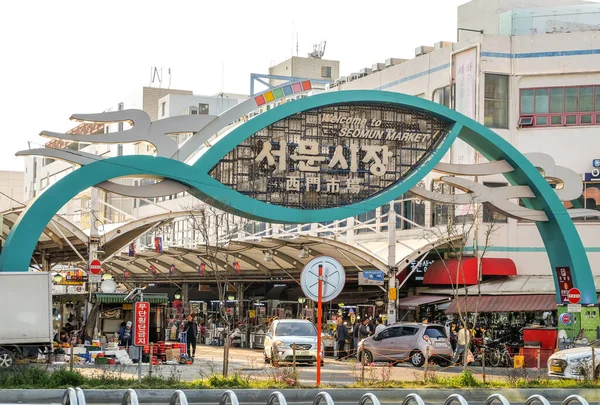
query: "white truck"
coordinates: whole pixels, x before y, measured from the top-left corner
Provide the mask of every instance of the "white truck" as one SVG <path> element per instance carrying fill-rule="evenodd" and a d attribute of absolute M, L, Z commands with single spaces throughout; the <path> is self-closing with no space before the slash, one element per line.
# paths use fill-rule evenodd
<path fill-rule="evenodd" d="M 52 282 L 50 273 L 18 272 L 0 272 L 0 368 L 13 366 L 16 357 L 37 357 L 38 353 L 42 352 L 46 353 L 51 348 L 53 338 L 52 315 Z"/>

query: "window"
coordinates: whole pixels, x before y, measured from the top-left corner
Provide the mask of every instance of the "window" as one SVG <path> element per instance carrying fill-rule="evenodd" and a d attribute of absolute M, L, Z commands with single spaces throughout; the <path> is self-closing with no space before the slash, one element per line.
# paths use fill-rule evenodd
<path fill-rule="evenodd" d="M 377 336 L 377 340 L 381 340 L 389 338 L 399 337 L 400 335 L 400 329 L 402 328 L 396 327 L 389 327 L 380 332 Z"/>
<path fill-rule="evenodd" d="M 198 114 L 207 115 L 209 114 L 209 104 L 203 103 L 199 103 L 198 106 Z"/>
<path fill-rule="evenodd" d="M 519 127 L 532 126 L 538 127 L 545 126 L 588 125 L 600 125 L 600 86 L 587 86 L 561 87 L 526 89 L 520 89 L 520 112 Z"/>
<path fill-rule="evenodd" d="M 417 334 L 419 328 L 415 327 L 403 326 L 402 329 L 400 336 L 413 336 Z"/>
<path fill-rule="evenodd" d="M 321 69 L 321 77 L 326 78 L 331 78 L 332 76 L 332 68 L 329 66 L 322 66 Z"/>
<path fill-rule="evenodd" d="M 503 214 L 499 212 L 493 207 L 487 204 L 483 204 L 483 223 L 507 223 L 507 217 Z M 500 183 L 484 182 L 483 185 L 490 188 L 503 187 L 509 185 L 505 183 Z"/>
<path fill-rule="evenodd" d="M 509 77 L 505 75 L 491 74 L 485 74 L 484 114 L 484 124 L 491 128 L 508 128 L 508 123 L 509 113 L 508 109 L 509 95 Z"/>
<path fill-rule="evenodd" d="M 164 117 L 166 114 L 166 102 L 162 102 L 161 107 L 161 117 Z"/>
<path fill-rule="evenodd" d="M 592 210 L 600 211 L 600 182 L 596 181 L 591 182 L 584 182 L 584 189 L 582 195 L 576 200 L 568 201 L 563 203 L 567 209 L 572 208 L 582 208 Z M 600 217 L 587 217 L 583 218 L 574 218 L 573 221 L 596 221 L 600 220 Z"/>
<path fill-rule="evenodd" d="M 454 108 L 454 102 L 453 104 L 454 99 L 452 93 L 453 86 L 446 86 L 441 88 L 434 90 L 432 97 L 432 101 L 450 108 Z"/>
<path fill-rule="evenodd" d="M 426 335 L 430 338 L 446 338 L 446 334 L 444 328 L 442 327 L 435 327 L 431 326 L 426 328 L 424 335 Z"/>

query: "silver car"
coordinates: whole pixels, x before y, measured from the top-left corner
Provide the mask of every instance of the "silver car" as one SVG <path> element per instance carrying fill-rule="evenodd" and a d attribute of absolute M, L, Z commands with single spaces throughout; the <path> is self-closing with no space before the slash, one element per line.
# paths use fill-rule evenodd
<path fill-rule="evenodd" d="M 264 355 L 265 363 L 271 363 L 276 366 L 283 362 L 293 362 L 293 347 L 296 346 L 296 362 L 312 364 L 317 361 L 317 329 L 310 321 L 306 320 L 285 319 L 274 321 L 265 335 L 264 342 Z M 321 350 L 321 359 L 323 359 L 323 344 Z"/>
<path fill-rule="evenodd" d="M 431 360 L 443 366 L 450 364 L 453 353 L 450 342 L 446 334 L 444 326 L 440 325 L 416 323 L 396 323 L 384 329 L 377 334 L 361 341 L 358 345 L 358 354 L 361 361 L 364 354 L 366 363 L 382 361 L 394 363 L 398 363 L 407 360 L 415 367 L 420 367 L 426 362 L 426 355 Z"/>

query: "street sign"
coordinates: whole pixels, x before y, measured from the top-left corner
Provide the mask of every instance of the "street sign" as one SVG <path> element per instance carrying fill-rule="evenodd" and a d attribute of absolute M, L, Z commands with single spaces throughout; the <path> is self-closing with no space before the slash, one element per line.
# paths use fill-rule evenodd
<path fill-rule="evenodd" d="M 134 306 L 134 325 L 135 327 L 133 340 L 135 346 L 144 346 L 149 344 L 149 328 L 150 306 L 150 302 L 136 302 Z"/>
<path fill-rule="evenodd" d="M 567 311 L 570 313 L 580 313 L 582 308 L 581 304 L 568 304 L 567 307 Z"/>
<path fill-rule="evenodd" d="M 571 323 L 571 318 L 572 318 L 570 313 L 562 313 L 559 318 L 561 323 L 568 325 Z"/>
<path fill-rule="evenodd" d="M 575 288 L 571 288 L 568 292 L 567 297 L 569 303 L 572 304 L 579 304 L 581 300 L 581 293 L 579 289 Z"/>
<path fill-rule="evenodd" d="M 306 264 L 301 274 L 301 287 L 305 296 L 312 300 L 317 302 L 317 352 L 316 361 L 317 365 L 316 374 L 316 385 L 320 388 L 321 376 L 321 353 L 320 349 L 322 346 L 322 303 L 331 301 L 337 297 L 341 292 L 345 284 L 346 279 L 344 267 L 336 259 L 326 256 L 320 256 L 314 258 Z"/>
<path fill-rule="evenodd" d="M 385 273 L 380 270 L 364 270 L 358 273 L 358 285 L 384 285 L 384 281 Z"/>
<path fill-rule="evenodd" d="M 101 272 L 101 263 L 99 260 L 95 259 L 96 260 L 92 260 L 89 267 L 91 273 L 95 275 L 99 275 Z"/>

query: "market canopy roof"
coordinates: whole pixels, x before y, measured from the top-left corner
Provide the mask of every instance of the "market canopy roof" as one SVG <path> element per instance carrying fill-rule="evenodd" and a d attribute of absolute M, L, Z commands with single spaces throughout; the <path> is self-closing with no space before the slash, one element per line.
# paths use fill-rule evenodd
<path fill-rule="evenodd" d="M 100 304 L 116 304 L 133 303 L 133 301 L 126 301 L 125 299 L 128 294 L 124 293 L 95 293 L 96 302 Z M 168 294 L 160 293 L 145 293 L 143 296 L 143 300 L 152 304 L 167 304 L 169 301 Z"/>
<path fill-rule="evenodd" d="M 527 312 L 556 310 L 557 304 L 555 295 L 528 295 L 505 295 L 471 296 L 455 298 L 446 310 L 446 314 L 455 314 L 461 312 L 467 312 L 472 313 L 477 311 L 478 313 L 491 312 Z"/>

